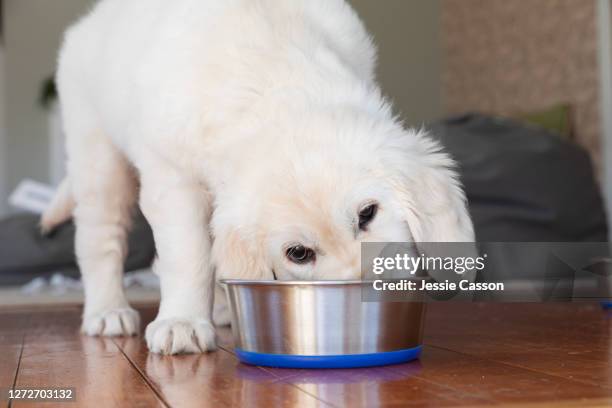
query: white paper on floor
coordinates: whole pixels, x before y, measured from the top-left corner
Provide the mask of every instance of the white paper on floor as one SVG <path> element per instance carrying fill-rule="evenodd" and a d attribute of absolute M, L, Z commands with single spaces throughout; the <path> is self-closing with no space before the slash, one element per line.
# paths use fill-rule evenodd
<path fill-rule="evenodd" d="M 82 283 L 80 279 L 68 277 L 58 272 L 48 278 L 40 277 L 34 279 L 21 287 L 21 292 L 25 295 L 34 295 L 43 293 L 47 293 L 56 296 L 60 296 L 69 292 L 82 291 Z M 138 287 L 148 289 L 159 289 L 159 278 L 149 268 L 128 273 L 124 277 L 124 287 L 128 288 L 133 287 Z"/>

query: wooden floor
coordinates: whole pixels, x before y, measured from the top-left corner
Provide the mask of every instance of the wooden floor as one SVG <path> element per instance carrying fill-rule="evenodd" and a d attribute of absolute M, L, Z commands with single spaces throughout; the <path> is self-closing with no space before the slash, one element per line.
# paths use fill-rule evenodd
<path fill-rule="evenodd" d="M 77 401 L 62 404 L 67 407 L 127 407 L 131 406 L 212 407 L 236 406 L 267 407 L 294 406 L 298 407 L 455 406 L 497 405 L 529 407 L 567 406 L 612 406 L 612 316 L 593 304 L 433 304 L 428 311 L 424 352 L 419 362 L 373 369 L 331 370 L 299 370 L 259 368 L 240 364 L 232 352 L 230 332 L 226 329 L 219 332 L 221 349 L 210 354 L 167 357 L 149 354 L 141 338 L 114 339 L 88 338 L 78 334 L 80 309 L 76 307 L 0 312 L 0 387 L 75 387 Z M 25 403 L 13 401 L 11 406 L 59 406 L 55 403 Z M 144 308 L 143 315 L 145 322 L 154 318 L 154 308 Z M 0 408 L 9 405 L 6 400 L 0 402 Z"/>

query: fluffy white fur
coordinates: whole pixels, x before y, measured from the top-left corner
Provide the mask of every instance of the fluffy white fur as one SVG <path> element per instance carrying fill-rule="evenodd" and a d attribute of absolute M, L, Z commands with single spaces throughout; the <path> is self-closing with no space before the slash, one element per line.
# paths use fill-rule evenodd
<path fill-rule="evenodd" d="M 67 31 L 59 59 L 58 82 L 69 155 L 67 186 L 43 220 L 43 228 L 51 228 L 72 211 L 77 225 L 76 250 L 86 289 L 83 331 L 91 335 L 124 335 L 138 332 L 138 316 L 126 300 L 121 283 L 131 209 L 138 200 L 153 229 L 158 255 L 154 268 L 161 278 L 162 301 L 157 319 L 146 328 L 146 339 L 151 351 L 163 353 L 200 352 L 215 348 L 212 320 L 213 270 L 221 277 L 271 279 L 273 270 L 279 279 L 326 279 L 359 277 L 361 241 L 473 241 L 473 230 L 450 158 L 421 131 L 407 130 L 394 118 L 375 81 L 375 49 L 361 21 L 344 0 L 103 0 L 87 15 Z M 285 255 L 286 247 L 298 243 L 316 251 L 316 261 L 302 266 L 289 261 Z M 358 213 L 364 204 L 379 202 L 379 211 L 365 232 L 357 227 Z M 220 303 L 214 312 L 217 323 L 227 322 L 227 312 Z"/>

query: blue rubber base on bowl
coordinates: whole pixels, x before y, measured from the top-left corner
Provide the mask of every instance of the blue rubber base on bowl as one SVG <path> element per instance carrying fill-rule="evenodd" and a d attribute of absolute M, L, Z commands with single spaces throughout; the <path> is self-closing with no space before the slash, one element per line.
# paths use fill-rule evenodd
<path fill-rule="evenodd" d="M 607 309 L 612 309 L 612 301 L 602 301 L 601 304 L 602 308 Z"/>
<path fill-rule="evenodd" d="M 306 355 L 275 354 L 252 352 L 239 349 L 234 349 L 241 362 L 253 365 L 283 368 L 350 368 L 380 366 L 403 363 L 419 358 L 422 347 L 418 346 L 413 348 L 394 351 L 363 354 L 331 355 L 314 356 Z"/>

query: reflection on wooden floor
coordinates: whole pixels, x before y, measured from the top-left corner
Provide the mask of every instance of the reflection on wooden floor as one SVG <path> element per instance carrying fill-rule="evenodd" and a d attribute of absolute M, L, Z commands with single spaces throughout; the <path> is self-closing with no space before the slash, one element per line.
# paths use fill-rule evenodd
<path fill-rule="evenodd" d="M 222 407 L 227 406 L 286 407 L 466 406 L 501 404 L 509 406 L 612 406 L 612 316 L 593 304 L 433 304 L 428 309 L 424 352 L 419 362 L 371 369 L 317 370 L 270 369 L 240 364 L 232 352 L 230 331 L 226 328 L 218 330 L 220 350 L 205 355 L 161 356 L 148 353 L 142 338 L 89 338 L 78 334 L 80 309 L 76 307 L 24 310 L 8 310 L 0 313 L 0 388 L 17 387 L 75 387 L 77 402 L 46 403 L 42 406 L 89 407 L 167 406 L 178 407 Z M 155 307 L 141 309 L 145 323 L 155 316 Z M 11 407 L 38 406 L 42 404 L 12 401 Z M 8 401 L 0 401 L 0 407 L 8 406 Z"/>

